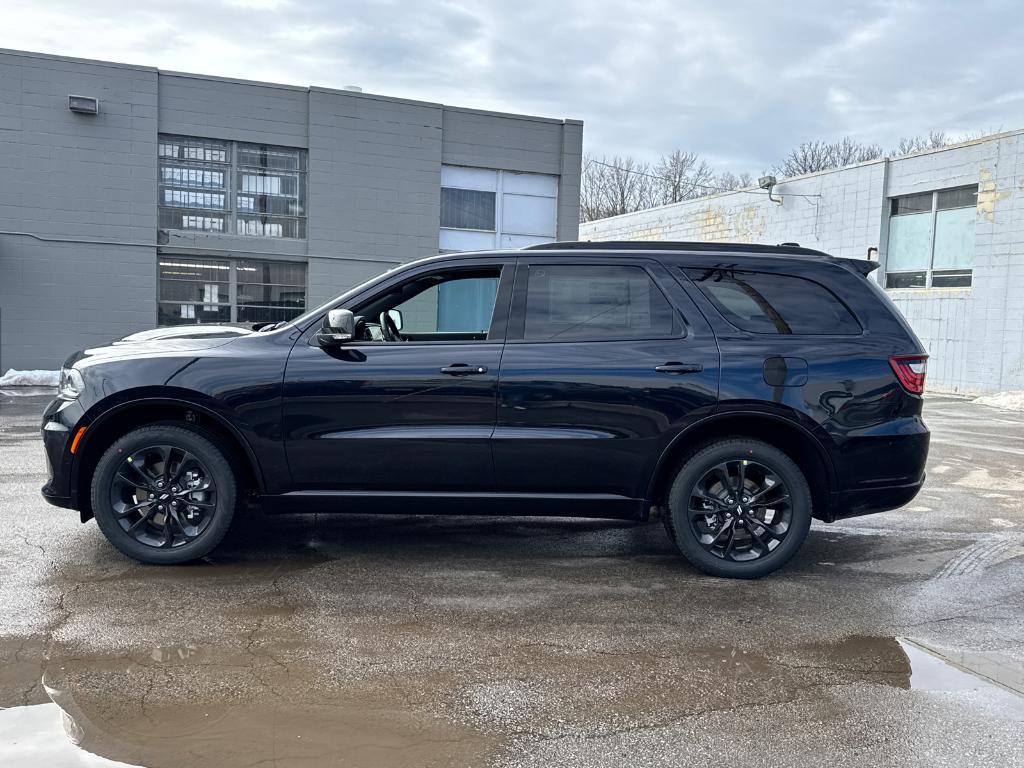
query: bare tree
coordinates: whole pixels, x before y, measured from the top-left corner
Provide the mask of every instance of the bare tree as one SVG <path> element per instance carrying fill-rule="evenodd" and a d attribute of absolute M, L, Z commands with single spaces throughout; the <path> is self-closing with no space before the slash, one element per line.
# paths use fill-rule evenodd
<path fill-rule="evenodd" d="M 616 156 L 611 158 L 586 155 L 583 162 L 583 172 L 581 182 L 581 220 L 586 221 L 618 215 L 652 207 L 658 204 L 657 185 L 660 181 L 647 164 L 638 162 L 633 158 Z"/>
<path fill-rule="evenodd" d="M 812 141 L 802 143 L 790 152 L 782 162 L 775 168 L 776 172 L 783 176 L 796 176 L 826 169 L 832 167 L 828 144 L 821 141 Z"/>
<path fill-rule="evenodd" d="M 920 135 L 901 139 L 895 148 L 891 151 L 891 156 L 901 156 L 924 150 L 937 149 L 948 145 L 954 142 L 942 130 L 933 130 L 927 135 Z"/>
<path fill-rule="evenodd" d="M 793 149 L 775 169 L 780 176 L 789 177 L 841 167 L 878 158 L 885 154 L 879 145 L 862 143 L 846 136 L 841 140 L 834 142 L 814 141 L 801 143 L 797 148 Z"/>
<path fill-rule="evenodd" d="M 743 172 L 738 175 L 728 172 L 724 172 L 715 177 L 713 185 L 717 190 L 723 192 L 747 188 L 753 185 L 753 179 L 750 173 Z"/>
<path fill-rule="evenodd" d="M 660 204 L 668 204 L 696 198 L 709 193 L 714 188 L 714 172 L 696 153 L 686 152 L 677 149 L 663 156 L 654 168 L 654 174 L 658 177 L 656 194 Z"/>
<path fill-rule="evenodd" d="M 656 199 L 655 188 L 655 180 L 647 163 L 640 163 L 630 156 L 623 157 L 615 156 L 610 163 L 608 204 L 611 211 L 610 215 L 617 215 L 653 207 Z"/>
<path fill-rule="evenodd" d="M 605 209 L 603 200 L 606 183 L 606 167 L 598 162 L 592 155 L 587 154 L 583 157 L 581 182 L 580 220 L 584 222 L 596 220 L 605 217 Z"/>
<path fill-rule="evenodd" d="M 850 138 L 846 137 L 830 146 L 834 167 L 842 167 L 879 158 L 885 154 L 883 148 L 876 144 L 864 144 Z"/>

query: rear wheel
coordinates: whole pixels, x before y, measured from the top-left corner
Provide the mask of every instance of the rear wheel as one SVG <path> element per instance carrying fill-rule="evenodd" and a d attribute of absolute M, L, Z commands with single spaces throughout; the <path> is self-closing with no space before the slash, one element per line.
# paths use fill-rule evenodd
<path fill-rule="evenodd" d="M 100 528 L 113 545 L 123 553 L 141 562 L 167 564 L 186 562 L 206 555 L 221 541 L 231 523 L 236 501 L 236 484 L 234 474 L 226 457 L 208 438 L 194 430 L 173 425 L 160 424 L 136 429 L 116 441 L 102 456 L 93 475 L 91 491 L 92 508 Z"/>
<path fill-rule="evenodd" d="M 811 494 L 804 475 L 794 461 L 779 449 L 757 440 L 734 438 L 713 443 L 696 452 L 679 470 L 669 493 L 666 527 L 680 552 L 697 568 L 712 575 L 736 578 L 758 578 L 777 570 L 793 556 L 806 538 L 811 523 Z"/>

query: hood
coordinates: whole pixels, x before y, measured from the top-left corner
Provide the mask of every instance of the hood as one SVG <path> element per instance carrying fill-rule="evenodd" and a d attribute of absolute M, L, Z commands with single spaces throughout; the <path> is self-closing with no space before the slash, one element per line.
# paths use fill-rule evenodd
<path fill-rule="evenodd" d="M 199 324 L 158 328 L 134 333 L 112 343 L 115 345 L 173 339 L 178 340 L 192 340 L 229 339 L 252 333 L 252 329 L 246 326 L 209 324 Z"/>
<path fill-rule="evenodd" d="M 150 358 L 164 356 L 176 356 L 182 353 L 192 353 L 223 346 L 239 338 L 253 333 L 249 328 L 226 325 L 191 325 L 156 329 L 135 333 L 107 345 L 83 350 L 75 353 L 66 360 L 65 367 L 78 363 L 87 364 L 94 362 L 134 358 Z"/>

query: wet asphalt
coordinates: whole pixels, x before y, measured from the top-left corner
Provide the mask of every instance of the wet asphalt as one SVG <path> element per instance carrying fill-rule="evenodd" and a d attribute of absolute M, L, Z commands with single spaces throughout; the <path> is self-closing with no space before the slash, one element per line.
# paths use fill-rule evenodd
<path fill-rule="evenodd" d="M 701 576 L 673 552 L 660 524 L 548 519 L 330 516 L 239 517 L 225 544 L 203 563 L 175 567 L 140 566 L 114 551 L 94 525 L 44 503 L 37 492 L 46 476 L 37 420 L 47 397 L 0 392 L 0 766 L 355 766 L 722 766 L 1007 766 L 1024 765 L 1024 416 L 949 398 L 929 397 L 925 417 L 934 434 L 927 486 L 912 504 L 902 510 L 813 528 L 804 548 L 784 571 L 758 582 L 737 582 Z"/>

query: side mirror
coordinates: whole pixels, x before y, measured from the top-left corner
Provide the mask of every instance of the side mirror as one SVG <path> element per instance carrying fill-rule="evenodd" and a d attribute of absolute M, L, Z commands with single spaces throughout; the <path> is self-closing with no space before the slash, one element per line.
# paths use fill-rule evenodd
<path fill-rule="evenodd" d="M 321 332 L 317 334 L 317 342 L 324 346 L 337 345 L 352 341 L 354 337 L 355 322 L 353 313 L 349 310 L 343 309 L 334 309 L 329 311 L 323 323 Z"/>
<path fill-rule="evenodd" d="M 401 331 L 403 328 L 403 316 L 401 310 L 395 309 L 391 309 L 387 311 L 389 315 L 395 324 L 398 331 Z"/>

